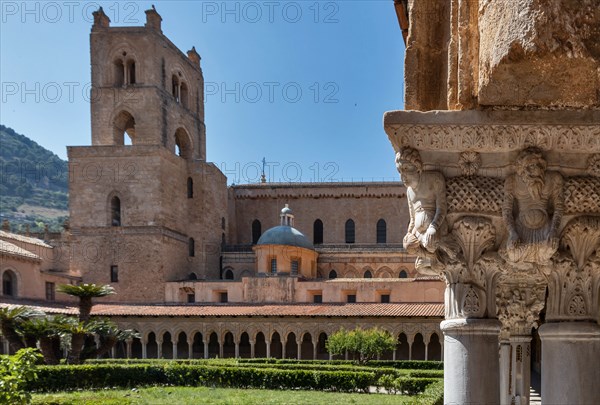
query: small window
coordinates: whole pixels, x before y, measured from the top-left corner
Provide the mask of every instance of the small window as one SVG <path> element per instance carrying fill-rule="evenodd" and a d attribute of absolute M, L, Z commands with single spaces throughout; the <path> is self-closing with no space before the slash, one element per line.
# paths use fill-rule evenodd
<path fill-rule="evenodd" d="M 314 295 L 313 296 L 313 303 L 320 303 L 318 304 L 322 303 L 322 294 L 316 294 Z"/>
<path fill-rule="evenodd" d="M 190 293 L 188 294 L 187 295 L 187 302 L 190 303 L 195 303 L 195 295 L 194 293 Z"/>
<path fill-rule="evenodd" d="M 228 293 L 226 292 L 221 292 L 219 295 L 220 303 L 227 303 L 228 301 Z"/>
<path fill-rule="evenodd" d="M 119 197 L 115 196 L 111 199 L 111 226 L 121 226 L 121 203 Z"/>
<path fill-rule="evenodd" d="M 256 244 L 260 238 L 262 232 L 261 231 L 261 222 L 258 220 L 254 220 L 252 223 L 252 244 Z"/>
<path fill-rule="evenodd" d="M 224 217 L 222 217 L 221 220 L 221 226 L 222 230 L 225 230 L 226 228 L 226 221 Z"/>
<path fill-rule="evenodd" d="M 110 268 L 110 278 L 111 282 L 115 283 L 119 281 L 118 278 L 118 266 L 114 265 L 113 264 Z"/>
<path fill-rule="evenodd" d="M 320 219 L 316 219 L 313 225 L 313 243 L 316 244 L 322 244 L 323 242 L 323 223 Z"/>
<path fill-rule="evenodd" d="M 120 60 L 116 60 L 114 65 L 115 67 L 115 79 L 114 83 L 115 87 L 121 87 L 124 85 L 125 81 L 125 68 L 122 60 L 118 59 Z"/>
<path fill-rule="evenodd" d="M 231 269 L 227 269 L 229 270 L 226 270 L 224 277 L 227 280 L 232 280 L 234 279 L 234 275 L 232 270 Z"/>
<path fill-rule="evenodd" d="M 128 84 L 135 84 L 136 82 L 136 66 L 134 61 L 130 60 L 128 63 L 128 69 L 129 79 Z"/>
<path fill-rule="evenodd" d="M 376 230 L 376 240 L 378 244 L 385 244 L 387 240 L 387 227 L 386 222 L 384 219 L 380 219 L 377 223 Z"/>
<path fill-rule="evenodd" d="M 297 275 L 298 273 L 299 265 L 299 261 L 297 260 L 292 260 L 291 265 L 291 275 Z"/>
<path fill-rule="evenodd" d="M 356 294 L 348 294 L 347 297 L 347 303 L 356 303 Z"/>
<path fill-rule="evenodd" d="M 402 270 L 399 275 L 399 278 L 407 278 L 408 276 L 406 271 L 404 270 Z"/>
<path fill-rule="evenodd" d="M 193 185 L 193 179 L 190 177 L 188 177 L 187 182 L 187 198 L 193 198 L 193 192 L 194 194 Z"/>
<path fill-rule="evenodd" d="M 276 274 L 277 272 L 277 260 L 276 258 L 272 258 L 271 261 L 271 272 L 272 274 Z"/>
<path fill-rule="evenodd" d="M 390 295 L 388 294 L 382 294 L 380 298 L 381 303 L 390 303 Z"/>
<path fill-rule="evenodd" d="M 176 102 L 179 103 L 180 99 L 179 91 L 180 91 L 179 81 L 176 75 L 173 75 L 172 78 L 172 94 Z"/>
<path fill-rule="evenodd" d="M 349 218 L 346 222 L 345 227 L 345 243 L 355 243 L 355 224 L 353 220 Z"/>
<path fill-rule="evenodd" d="M 329 274 L 329 279 L 336 279 L 337 277 L 337 272 L 335 270 L 331 270 Z"/>
<path fill-rule="evenodd" d="M 195 242 L 193 238 L 189 238 L 188 243 L 188 253 L 189 257 L 195 257 Z"/>
<path fill-rule="evenodd" d="M 46 296 L 46 300 L 51 301 L 55 301 L 55 283 L 51 282 L 46 282 L 45 284 Z"/>
<path fill-rule="evenodd" d="M 370 270 L 366 270 L 368 271 L 365 271 L 364 276 L 364 278 L 370 278 L 368 279 L 372 278 L 372 274 Z"/>
<path fill-rule="evenodd" d="M 3 295 L 15 297 L 16 295 L 16 275 L 12 271 L 8 270 L 4 272 L 2 277 Z"/>

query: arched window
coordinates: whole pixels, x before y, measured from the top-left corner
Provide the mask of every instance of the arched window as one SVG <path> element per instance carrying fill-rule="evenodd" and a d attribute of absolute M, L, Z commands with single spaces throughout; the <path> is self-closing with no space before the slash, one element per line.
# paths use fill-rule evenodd
<path fill-rule="evenodd" d="M 130 60 L 127 62 L 128 80 L 128 84 L 135 84 L 136 82 L 136 65 L 134 60 Z"/>
<path fill-rule="evenodd" d="M 180 103 L 186 108 L 188 108 L 188 88 L 185 82 L 181 82 L 180 89 Z"/>
<path fill-rule="evenodd" d="M 172 94 L 176 102 L 179 102 L 180 98 L 180 94 L 179 92 L 180 88 L 178 76 L 174 75 L 172 77 Z"/>
<path fill-rule="evenodd" d="M 379 219 L 377 223 L 376 230 L 376 239 L 377 243 L 385 244 L 386 243 L 387 235 L 387 230 L 386 221 L 383 219 Z"/>
<path fill-rule="evenodd" d="M 323 242 L 323 223 L 320 219 L 316 219 L 313 225 L 313 243 L 316 244 L 322 244 Z"/>
<path fill-rule="evenodd" d="M 189 257 L 194 257 L 195 255 L 195 242 L 193 238 L 189 238 L 188 243 L 188 251 Z"/>
<path fill-rule="evenodd" d="M 193 147 L 190 138 L 187 133 L 183 128 L 179 128 L 175 133 L 175 141 L 176 149 L 175 153 L 179 156 L 186 159 L 190 159 L 192 156 Z"/>
<path fill-rule="evenodd" d="M 345 224 L 345 243 L 355 243 L 355 224 L 353 220 L 352 219 L 348 219 Z"/>
<path fill-rule="evenodd" d="M 258 220 L 254 220 L 252 223 L 252 244 L 256 244 L 260 238 L 261 234 L 262 234 L 261 227 L 261 222 Z"/>
<path fill-rule="evenodd" d="M 364 276 L 364 278 L 372 278 L 372 274 L 370 270 L 366 270 L 368 271 L 365 271 Z"/>
<path fill-rule="evenodd" d="M 234 280 L 234 275 L 232 270 L 230 269 L 225 270 L 224 279 L 229 280 Z"/>
<path fill-rule="evenodd" d="M 405 270 L 401 270 L 399 276 L 399 278 L 407 278 L 408 276 L 407 272 Z"/>
<path fill-rule="evenodd" d="M 115 118 L 113 124 L 113 141 L 115 145 L 130 145 L 135 144 L 135 134 L 136 136 L 135 127 L 136 123 L 134 118 L 129 112 L 125 111 L 121 111 Z M 125 135 L 128 135 L 126 140 Z"/>
<path fill-rule="evenodd" d="M 17 281 L 16 274 L 10 270 L 6 270 L 2 276 L 2 287 L 3 295 L 6 296 L 17 297 Z"/>
<path fill-rule="evenodd" d="M 331 270 L 329 273 L 329 279 L 336 279 L 337 277 L 337 272 L 335 270 Z"/>
<path fill-rule="evenodd" d="M 188 277 L 189 280 L 197 280 L 197 276 L 195 272 L 193 272 L 189 274 Z"/>
<path fill-rule="evenodd" d="M 111 218 L 110 222 L 111 226 L 121 226 L 121 203 L 119 197 L 115 196 L 113 196 L 110 203 L 110 218 Z"/>
<path fill-rule="evenodd" d="M 193 198 L 193 179 L 190 177 L 188 177 L 187 182 L 187 198 Z"/>
<path fill-rule="evenodd" d="M 125 67 L 123 62 L 121 59 L 117 59 L 114 63 L 114 86 L 117 87 L 122 87 L 125 83 Z"/>

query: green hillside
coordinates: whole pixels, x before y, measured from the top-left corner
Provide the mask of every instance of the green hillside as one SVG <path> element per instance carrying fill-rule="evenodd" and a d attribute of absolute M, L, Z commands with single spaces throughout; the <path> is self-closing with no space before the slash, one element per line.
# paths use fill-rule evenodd
<path fill-rule="evenodd" d="M 58 231 L 68 214 L 68 167 L 67 163 L 51 152 L 25 136 L 17 133 L 13 129 L 0 125 L 0 218 L 9 220 L 13 230 L 23 230 L 28 223 L 32 232 L 42 232 L 45 224 L 53 231 Z"/>

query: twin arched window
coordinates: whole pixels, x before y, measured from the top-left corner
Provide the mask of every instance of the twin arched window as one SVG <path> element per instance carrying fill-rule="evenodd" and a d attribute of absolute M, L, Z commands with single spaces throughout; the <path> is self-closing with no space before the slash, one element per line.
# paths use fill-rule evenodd
<path fill-rule="evenodd" d="M 189 93 L 187 84 L 179 77 L 183 76 L 179 73 L 177 74 L 173 74 L 171 82 L 172 88 L 172 94 L 176 102 L 181 104 L 186 108 L 188 108 L 188 103 Z"/>
<path fill-rule="evenodd" d="M 123 58 L 119 58 L 115 60 L 114 65 L 114 83 L 115 87 L 121 87 L 136 84 L 136 65 L 135 60 L 130 58 L 126 59 L 126 52 L 123 52 Z"/>

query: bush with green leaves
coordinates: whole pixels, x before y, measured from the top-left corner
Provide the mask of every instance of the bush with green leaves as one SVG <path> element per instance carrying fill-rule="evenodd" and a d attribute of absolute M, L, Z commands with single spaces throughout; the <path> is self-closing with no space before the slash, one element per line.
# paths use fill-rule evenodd
<path fill-rule="evenodd" d="M 24 404 L 30 402 L 31 396 L 27 384 L 36 379 L 36 364 L 41 361 L 42 357 L 36 349 L 28 348 L 19 350 L 14 356 L 0 355 L 0 403 L 5 404 Z"/>
<path fill-rule="evenodd" d="M 366 329 L 357 328 L 350 331 L 342 329 L 332 334 L 328 339 L 326 345 L 328 352 L 333 355 L 342 355 L 347 352 L 362 364 L 382 354 L 387 351 L 393 351 L 396 345 L 396 341 L 392 335 L 387 331 L 378 328 Z"/>

